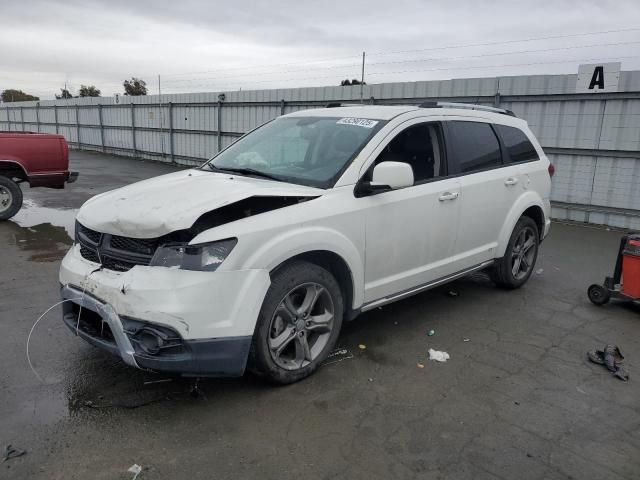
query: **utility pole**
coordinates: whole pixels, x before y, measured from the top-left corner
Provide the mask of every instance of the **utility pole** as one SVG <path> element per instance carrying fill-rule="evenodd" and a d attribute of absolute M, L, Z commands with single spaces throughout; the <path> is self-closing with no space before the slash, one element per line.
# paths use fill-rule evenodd
<path fill-rule="evenodd" d="M 161 78 L 159 73 L 158 76 L 158 95 L 161 95 Z"/>
<path fill-rule="evenodd" d="M 366 54 L 363 50 L 362 57 L 362 69 L 361 73 L 360 94 L 360 103 L 363 103 L 363 90 L 364 86 L 365 66 L 365 58 Z"/>

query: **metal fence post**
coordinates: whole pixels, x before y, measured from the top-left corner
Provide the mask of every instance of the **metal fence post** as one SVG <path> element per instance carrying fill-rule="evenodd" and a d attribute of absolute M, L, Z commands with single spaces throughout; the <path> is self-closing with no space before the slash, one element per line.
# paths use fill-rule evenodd
<path fill-rule="evenodd" d="M 76 141 L 79 150 L 81 145 L 80 137 L 80 133 L 79 114 L 79 109 L 77 103 L 75 106 L 76 130 L 77 143 Z"/>
<path fill-rule="evenodd" d="M 22 106 L 18 108 L 20 108 L 21 126 L 23 132 L 25 131 L 24 120 L 24 114 L 23 107 Z"/>
<path fill-rule="evenodd" d="M 103 117 L 102 112 L 102 104 L 98 104 L 98 115 L 100 131 L 101 143 L 101 145 L 103 153 L 107 152 L 106 151 L 104 137 Z"/>
<path fill-rule="evenodd" d="M 54 114 L 55 130 L 56 134 L 59 134 L 58 115 L 57 106 L 58 105 L 54 104 Z"/>
<path fill-rule="evenodd" d="M 221 115 L 223 102 L 222 101 L 218 101 L 217 122 L 217 152 L 220 152 L 222 147 L 222 123 L 221 125 L 222 117 L 222 113 Z"/>
<path fill-rule="evenodd" d="M 132 101 L 131 106 L 131 119 L 132 137 L 132 141 L 133 151 L 134 157 L 137 156 L 137 145 L 136 141 L 135 122 L 135 105 Z"/>
<path fill-rule="evenodd" d="M 170 154 L 170 158 L 172 163 L 176 162 L 175 161 L 174 156 L 174 137 L 173 132 L 173 103 L 169 101 L 168 105 L 169 127 L 169 132 Z"/>
<path fill-rule="evenodd" d="M 283 99 L 281 100 L 280 111 L 280 115 L 284 115 L 285 113 L 285 100 Z"/>
<path fill-rule="evenodd" d="M 36 103 L 36 116 L 37 130 L 39 134 L 40 132 L 40 117 L 39 112 L 40 102 Z"/>

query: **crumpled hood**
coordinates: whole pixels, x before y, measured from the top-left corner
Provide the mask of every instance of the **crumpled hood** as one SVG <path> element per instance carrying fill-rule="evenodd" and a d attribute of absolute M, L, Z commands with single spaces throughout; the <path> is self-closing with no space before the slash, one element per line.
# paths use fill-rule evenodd
<path fill-rule="evenodd" d="M 93 197 L 84 204 L 77 215 L 77 219 L 82 225 L 99 232 L 136 238 L 155 238 L 178 230 L 190 228 L 200 216 L 223 206 L 254 196 L 289 197 L 316 197 L 324 194 L 323 190 L 305 186 L 248 177 L 197 170 L 186 170 L 149 179 Z"/>

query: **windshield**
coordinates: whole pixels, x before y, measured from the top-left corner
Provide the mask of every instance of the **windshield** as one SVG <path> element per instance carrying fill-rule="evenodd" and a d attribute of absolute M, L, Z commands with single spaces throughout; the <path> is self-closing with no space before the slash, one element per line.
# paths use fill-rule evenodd
<path fill-rule="evenodd" d="M 227 171 L 316 187 L 327 188 L 333 185 L 339 176 L 369 140 L 383 125 L 385 121 L 353 118 L 304 117 L 279 118 L 263 126 L 243 137 L 204 165 L 204 169 Z"/>

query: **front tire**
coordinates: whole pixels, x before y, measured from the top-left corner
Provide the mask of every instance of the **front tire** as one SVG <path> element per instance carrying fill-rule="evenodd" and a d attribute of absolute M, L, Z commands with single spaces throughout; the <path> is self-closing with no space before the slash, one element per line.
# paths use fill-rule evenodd
<path fill-rule="evenodd" d="M 8 220 L 18 212 L 22 206 L 23 200 L 23 195 L 19 185 L 9 178 L 0 175 L 0 221 Z"/>
<path fill-rule="evenodd" d="M 518 221 L 512 233 L 504 255 L 501 259 L 497 260 L 493 268 L 490 273 L 491 278 L 496 285 L 502 288 L 509 289 L 514 289 L 519 288 L 527 282 L 533 271 L 538 254 L 539 244 L 539 231 L 535 222 L 529 217 L 523 216 Z"/>
<path fill-rule="evenodd" d="M 280 384 L 289 384 L 300 380 L 313 373 L 334 347 L 340 332 L 343 316 L 343 298 L 339 284 L 330 272 L 319 266 L 305 261 L 296 261 L 276 271 L 272 276 L 272 282 L 261 308 L 253 338 L 248 366 L 250 370 L 272 382 Z"/>

